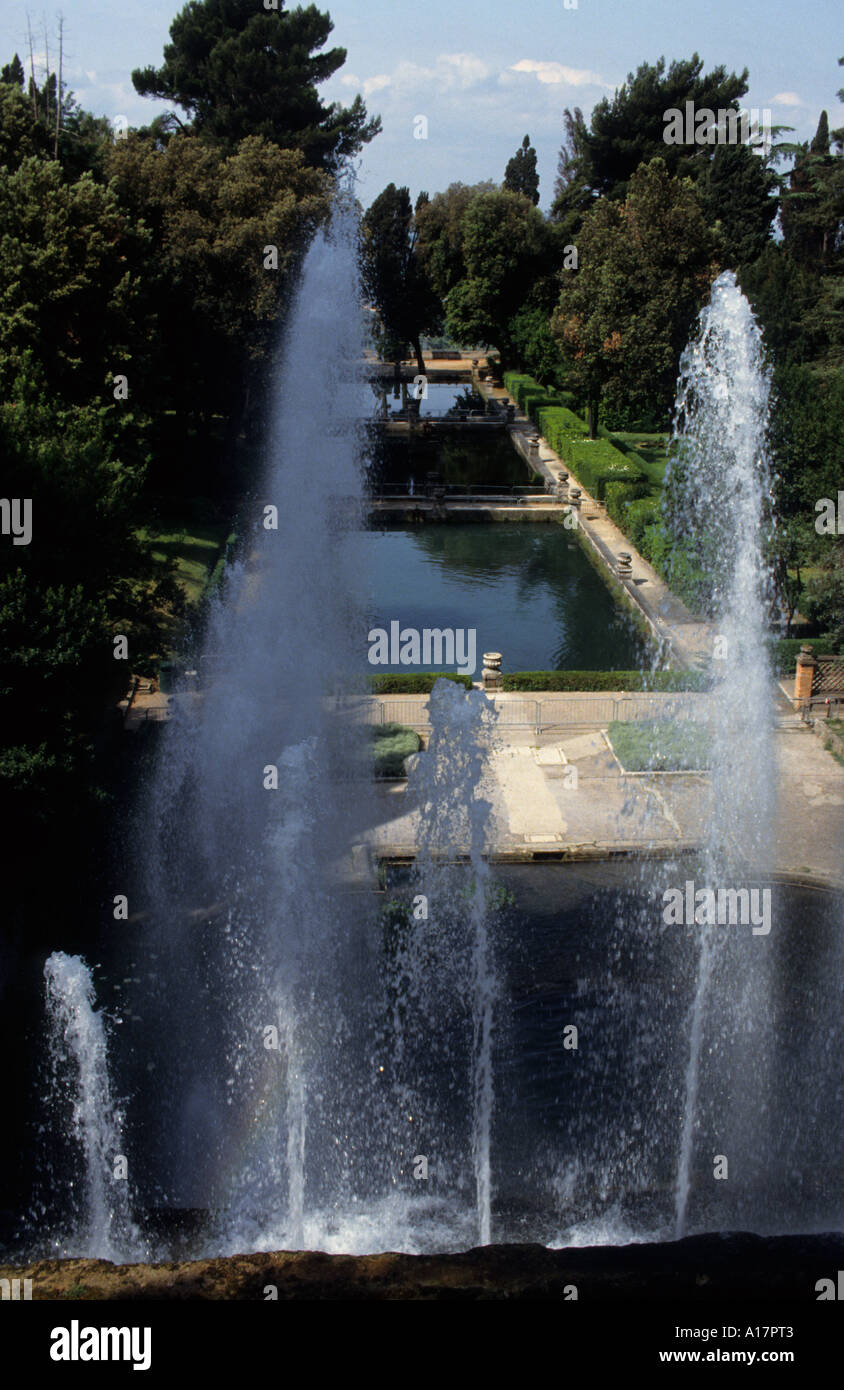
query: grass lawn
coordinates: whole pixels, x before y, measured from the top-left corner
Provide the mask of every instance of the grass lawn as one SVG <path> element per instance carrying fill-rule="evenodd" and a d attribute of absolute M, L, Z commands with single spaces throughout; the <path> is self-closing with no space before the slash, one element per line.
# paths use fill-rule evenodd
<path fill-rule="evenodd" d="M 711 766 L 711 742 L 706 732 L 689 720 L 611 721 L 608 731 L 612 748 L 626 772 L 704 770 Z"/>
<path fill-rule="evenodd" d="M 136 533 L 141 540 L 150 546 L 151 552 L 157 559 L 172 559 L 176 561 L 177 576 L 184 588 L 189 602 L 194 603 L 198 600 L 219 557 L 231 528 L 226 522 L 206 524 L 173 522 L 165 520 L 155 527 L 140 528 Z"/>
<path fill-rule="evenodd" d="M 804 584 L 828 572 L 823 570 L 820 566 L 800 566 L 800 576 L 801 580 Z M 794 581 L 797 577 L 797 570 L 789 567 L 788 572 L 788 577 Z"/>

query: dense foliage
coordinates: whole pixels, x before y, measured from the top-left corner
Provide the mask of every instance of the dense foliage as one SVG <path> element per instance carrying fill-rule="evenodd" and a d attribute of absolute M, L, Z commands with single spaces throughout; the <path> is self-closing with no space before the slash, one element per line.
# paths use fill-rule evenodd
<path fill-rule="evenodd" d="M 39 86 L 16 56 L 0 70 L 0 449 L 4 464 L 4 496 L 31 507 L 31 534 L 23 544 L 4 534 L 0 555 L 0 706 L 5 734 L 0 766 L 0 805 L 15 833 L 30 834 L 33 823 L 64 824 L 71 856 L 75 829 L 106 794 L 108 714 L 136 671 L 153 675 L 186 615 L 187 591 L 160 535 L 169 517 L 183 536 L 188 519 L 221 540 L 205 542 L 211 572 L 244 489 L 263 417 L 266 371 L 296 271 L 313 233 L 328 215 L 338 167 L 378 131 L 358 98 L 347 108 L 322 103 L 316 88 L 343 65 L 344 49 L 322 50 L 333 25 L 316 7 L 267 9 L 248 0 L 192 0 L 175 19 L 161 69 L 135 73 L 137 90 L 170 100 L 181 108 L 141 131 L 112 130 L 107 120 L 85 113 L 52 71 Z M 85 814 L 67 818 L 70 804 Z"/>

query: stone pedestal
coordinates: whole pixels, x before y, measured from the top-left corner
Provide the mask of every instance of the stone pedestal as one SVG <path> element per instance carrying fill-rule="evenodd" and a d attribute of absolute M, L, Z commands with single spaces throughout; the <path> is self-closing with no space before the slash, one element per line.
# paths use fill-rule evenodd
<path fill-rule="evenodd" d="M 501 691 L 503 684 L 501 668 L 502 654 L 498 652 L 485 652 L 483 656 L 483 667 L 482 672 L 483 690 L 488 691 Z"/>
<path fill-rule="evenodd" d="M 811 647 L 802 644 L 797 660 L 794 694 L 795 705 L 798 710 L 810 707 L 815 670 L 817 666 L 817 661 L 812 652 Z"/>
<path fill-rule="evenodd" d="M 577 509 L 581 504 L 582 492 L 580 488 L 572 487 L 569 490 L 569 499 L 572 506 Z"/>

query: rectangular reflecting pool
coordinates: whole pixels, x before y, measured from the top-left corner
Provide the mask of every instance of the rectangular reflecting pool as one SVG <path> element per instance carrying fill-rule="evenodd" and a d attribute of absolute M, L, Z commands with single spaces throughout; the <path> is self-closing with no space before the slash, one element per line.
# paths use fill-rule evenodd
<path fill-rule="evenodd" d="M 594 670 L 635 668 L 642 660 L 642 644 L 630 618 L 614 598 L 573 534 L 555 523 L 421 525 L 411 529 L 378 529 L 350 538 L 350 543 L 362 546 L 361 563 L 372 576 L 369 626 L 387 626 L 393 619 L 408 627 L 477 628 L 478 657 L 486 650 L 502 651 L 505 670 L 575 669 Z"/>

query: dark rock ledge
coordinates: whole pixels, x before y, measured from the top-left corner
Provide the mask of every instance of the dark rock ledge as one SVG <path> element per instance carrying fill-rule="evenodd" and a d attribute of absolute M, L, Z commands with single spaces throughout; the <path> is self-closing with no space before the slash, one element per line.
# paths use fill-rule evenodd
<path fill-rule="evenodd" d="M 31 1278 L 35 1300 L 264 1300 L 266 1285 L 276 1286 L 279 1300 L 565 1300 L 567 1286 L 576 1285 L 579 1300 L 672 1299 L 817 1301 L 816 1283 L 823 1278 L 835 1280 L 839 1269 L 844 1270 L 844 1234 L 768 1237 L 745 1234 L 718 1234 L 691 1237 L 680 1242 L 551 1250 L 539 1245 L 495 1245 L 455 1254 L 413 1255 L 387 1253 L 357 1257 L 310 1252 L 285 1252 L 150 1264 L 114 1265 L 105 1260 L 60 1259 L 0 1268 L 0 1278 Z"/>

